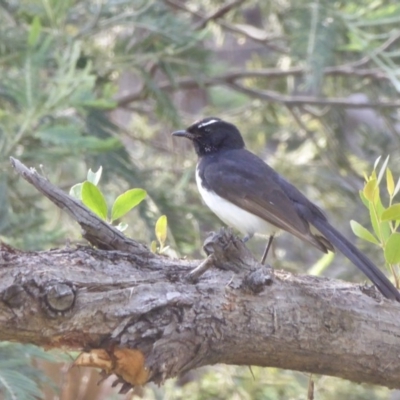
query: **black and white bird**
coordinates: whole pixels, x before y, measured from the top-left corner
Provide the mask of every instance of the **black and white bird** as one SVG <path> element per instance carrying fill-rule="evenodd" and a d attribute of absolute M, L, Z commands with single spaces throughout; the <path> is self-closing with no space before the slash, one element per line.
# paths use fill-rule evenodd
<path fill-rule="evenodd" d="M 287 181 L 257 156 L 245 149 L 245 144 L 237 127 L 218 118 L 209 117 L 195 123 L 186 129 L 174 132 L 173 135 L 191 140 L 199 158 L 196 171 L 196 180 L 199 191 L 205 203 L 223 222 L 245 234 L 245 239 L 251 238 L 254 234 L 269 235 L 271 243 L 274 234 L 281 230 L 289 232 L 324 252 L 339 250 L 369 278 L 386 298 L 400 301 L 400 294 L 383 272 L 329 223 L 324 213 L 295 187 Z"/>

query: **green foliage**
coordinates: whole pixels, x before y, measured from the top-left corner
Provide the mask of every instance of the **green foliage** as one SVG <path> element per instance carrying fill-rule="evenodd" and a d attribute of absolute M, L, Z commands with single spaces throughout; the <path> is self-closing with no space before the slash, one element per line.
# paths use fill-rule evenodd
<path fill-rule="evenodd" d="M 111 220 L 112 221 L 116 220 L 120 218 L 143 201 L 146 197 L 147 194 L 145 190 L 141 189 L 131 189 L 117 197 L 112 207 Z"/>
<path fill-rule="evenodd" d="M 104 165 L 111 165 L 108 170 L 121 175 L 121 183 L 127 182 L 130 187 L 144 187 L 145 176 L 140 167 L 135 174 L 130 173 L 132 164 L 122 146 L 119 127 L 109 121 L 105 112 L 115 109 L 118 105 L 115 99 L 119 76 L 124 71 L 130 71 L 143 79 L 160 119 L 177 121 L 177 114 L 169 97 L 157 88 L 157 78 L 148 69 L 153 62 L 172 83 L 177 74 L 191 73 L 196 76 L 203 69 L 207 52 L 198 45 L 204 37 L 204 31 L 192 32 L 189 21 L 178 17 L 164 4 L 158 1 L 128 0 L 104 2 L 100 5 L 91 2 L 83 4 L 70 1 L 56 1 L 44 2 L 35 0 L 30 2 L 4 2 L 0 16 L 0 67 L 2 71 L 2 80 L 0 88 L 0 171 L 9 171 L 8 157 L 12 155 L 31 165 L 42 164 L 50 179 L 69 186 L 69 182 L 86 167 L 85 163 L 96 158 Z M 61 230 L 47 225 L 47 230 L 38 229 L 31 235 L 32 229 L 21 229 L 20 220 L 27 226 L 46 226 L 48 206 L 41 205 L 40 197 L 26 196 L 25 187 L 7 174 L 4 193 L 7 197 L 0 214 L 3 224 L 0 228 L 0 237 L 12 244 L 24 247 L 36 248 L 54 245 L 61 237 Z M 150 230 L 155 222 L 141 215 L 142 219 Z M 36 209 L 36 212 L 29 216 L 26 211 Z M 136 31 L 134 35 L 125 35 L 130 30 Z M 24 207 L 17 207 L 24 198 Z"/>
<path fill-rule="evenodd" d="M 345 14 L 343 19 L 347 27 L 349 41 L 347 45 L 342 47 L 343 50 L 361 54 L 368 56 L 376 66 L 386 73 L 396 91 L 400 92 L 400 80 L 398 74 L 394 71 L 400 67 L 399 55 L 398 51 L 384 48 L 381 52 L 376 50 L 390 38 L 390 33 L 400 22 L 400 5 L 395 3 L 387 4 L 382 4 L 378 7 L 366 7 L 361 10 L 354 7 L 354 3 L 350 3 L 345 9 L 348 13 Z"/>
<path fill-rule="evenodd" d="M 107 219 L 108 209 L 107 204 L 103 195 L 99 189 L 92 183 L 88 181 L 84 181 L 82 185 L 82 192 L 81 190 L 82 201 L 87 207 L 102 219 L 105 220 Z"/>
<path fill-rule="evenodd" d="M 50 354 L 35 346 L 29 345 L 23 345 L 6 342 L 0 342 L 0 390 L 1 398 L 5 400 L 35 400 L 42 397 L 40 385 L 45 385 L 55 388 L 53 384 L 45 374 L 31 364 L 34 359 L 42 359 L 55 362 L 56 360 L 55 356 Z"/>
<path fill-rule="evenodd" d="M 336 47 L 341 26 L 340 16 L 335 8 L 335 4 L 328 0 L 322 0 L 320 1 L 301 3 L 291 8 L 286 19 L 283 21 L 291 40 L 291 51 L 294 59 L 301 62 L 305 67 L 307 72 L 301 90 L 313 94 L 319 94 L 323 82 L 324 68 L 330 65 L 334 59 L 334 52 Z"/>
<path fill-rule="evenodd" d="M 132 209 L 137 206 L 146 198 L 147 194 L 146 190 L 135 188 L 127 191 L 117 197 L 112 206 L 111 216 L 108 215 L 108 207 L 104 195 L 97 186 L 101 178 L 103 169 L 100 167 L 97 172 L 93 172 L 90 168 L 87 174 L 87 181 L 73 185 L 70 190 L 70 195 L 82 201 L 82 203 L 102 219 L 110 223 L 121 218 Z M 167 216 L 163 215 L 157 219 L 155 226 L 155 233 L 158 243 L 154 241 L 151 244 L 151 250 L 161 254 L 169 249 L 165 244 L 167 237 L 168 227 Z M 125 231 L 129 225 L 125 223 L 118 223 L 117 228 L 121 231 Z"/>
<path fill-rule="evenodd" d="M 122 217 L 132 209 L 137 206 L 146 198 L 147 194 L 145 190 L 141 189 L 130 189 L 117 197 L 112 206 L 111 216 L 108 215 L 108 208 L 106 200 L 103 194 L 97 186 L 100 180 L 103 170 L 101 166 L 97 172 L 93 172 L 90 168 L 87 174 L 87 181 L 73 185 L 70 190 L 70 195 L 82 201 L 82 203 L 102 219 L 111 223 Z M 129 226 L 126 224 L 119 224 L 118 227 L 122 232 Z"/>
<path fill-rule="evenodd" d="M 241 367 L 216 365 L 211 368 L 201 368 L 194 373 L 191 381 L 183 386 L 180 381 L 168 380 L 164 386 L 163 391 L 146 387 L 144 396 L 145 400 L 153 400 L 161 398 L 167 398 L 173 400 L 224 400 L 228 399 L 247 400 L 308 400 L 308 387 L 310 375 L 292 371 L 284 371 L 274 368 L 268 368 L 252 367 L 254 377 L 247 366 Z M 391 393 L 388 389 L 376 386 L 355 384 L 336 378 L 313 375 L 312 378 L 315 384 L 314 395 L 314 400 L 337 400 L 341 399 L 352 400 L 387 400 Z"/>
<path fill-rule="evenodd" d="M 399 205 L 398 203 L 388 207 L 387 209 L 383 211 L 381 217 L 383 221 L 398 220 L 400 220 L 400 203 Z"/>
<path fill-rule="evenodd" d="M 374 244 L 379 245 L 379 242 L 372 233 L 356 221 L 352 220 L 350 223 L 354 234 L 360 238 Z"/>
<path fill-rule="evenodd" d="M 375 163 L 374 168 L 370 176 L 366 176 L 366 181 L 364 189 L 359 193 L 363 203 L 369 211 L 373 232 L 370 231 L 354 220 L 350 222 L 354 234 L 360 238 L 380 247 L 383 251 L 384 257 L 387 265 L 391 270 L 397 286 L 399 288 L 400 280 L 399 270 L 400 258 L 400 234 L 397 229 L 400 225 L 400 203 L 393 204 L 394 198 L 400 189 L 400 178 L 395 187 L 392 173 L 388 166 L 389 158 L 388 156 L 377 173 L 380 157 Z M 381 190 L 384 175 L 386 178 L 386 189 L 388 197 L 388 207 L 384 206 L 381 200 Z"/>
<path fill-rule="evenodd" d="M 393 232 L 389 237 L 387 240 L 384 250 L 384 254 L 386 262 L 393 268 L 394 265 L 396 265 L 400 264 L 400 233 L 397 232 Z M 398 278 L 398 276 L 395 277 Z"/>
<path fill-rule="evenodd" d="M 161 254 L 167 250 L 169 249 L 165 245 L 165 244 L 167 237 L 168 229 L 168 225 L 167 216 L 165 215 L 161 215 L 158 219 L 155 226 L 155 233 L 159 245 L 157 248 L 157 242 L 153 241 L 151 244 L 151 249 L 153 252 L 157 252 Z"/>

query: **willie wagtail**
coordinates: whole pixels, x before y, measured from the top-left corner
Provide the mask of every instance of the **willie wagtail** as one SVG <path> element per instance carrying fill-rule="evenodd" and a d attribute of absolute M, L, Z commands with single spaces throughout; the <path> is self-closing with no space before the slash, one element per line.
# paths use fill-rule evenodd
<path fill-rule="evenodd" d="M 400 300 L 400 294 L 383 272 L 330 224 L 322 211 L 299 191 L 257 156 L 245 149 L 245 144 L 239 131 L 234 125 L 214 117 L 209 117 L 195 123 L 185 130 L 176 131 L 172 135 L 190 139 L 199 158 L 196 171 L 196 180 L 199 192 L 209 208 L 226 224 L 237 229 L 246 235 L 246 240 L 255 234 L 270 235 L 267 251 L 275 233 L 281 230 L 287 231 L 324 252 L 339 250 L 361 270 L 376 286 L 386 298 Z"/>

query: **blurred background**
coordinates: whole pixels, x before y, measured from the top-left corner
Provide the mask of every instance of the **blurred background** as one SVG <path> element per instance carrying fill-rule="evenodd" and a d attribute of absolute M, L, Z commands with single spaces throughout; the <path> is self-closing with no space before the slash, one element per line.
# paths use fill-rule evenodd
<path fill-rule="evenodd" d="M 81 241 L 79 228 L 33 188 L 17 177 L 8 163 L 10 155 L 35 168 L 64 190 L 86 179 L 87 169 L 105 169 L 99 185 L 109 204 L 125 189 L 144 188 L 149 197 L 123 220 L 130 225 L 125 234 L 149 245 L 155 237 L 154 226 L 160 214 L 168 216 L 170 255 L 203 258 L 202 243 L 208 232 L 223 225 L 201 202 L 194 180 L 196 158 L 189 142 L 173 139 L 170 133 L 206 116 L 218 116 L 239 126 L 249 149 L 263 158 L 327 212 L 333 225 L 352 240 L 379 265 L 385 264 L 378 248 L 356 240 L 350 231 L 350 218 L 368 226 L 369 216 L 359 197 L 365 174 L 370 172 L 377 157 L 390 155 L 390 166 L 395 177 L 399 177 L 400 106 L 400 3 L 396 0 L 273 0 L 81 0 L 0 0 L 0 240 L 24 250 L 41 250 Z M 45 353 L 31 346 L 13 346 L 4 342 L 0 347 L 0 391 L 5 398 L 82 399 L 113 399 L 138 397 L 155 399 L 307 399 L 309 375 L 273 369 L 253 368 L 254 378 L 248 368 L 219 365 L 195 371 L 160 388 L 150 385 L 126 396 L 117 395 L 110 379 L 99 386 L 97 370 L 68 369 L 72 354 Z M 269 263 L 299 273 L 313 273 L 360 282 L 365 279 L 343 256 L 321 258 L 321 254 L 286 234 L 276 239 Z M 315 376 L 315 399 L 399 399 L 400 395 L 383 388 L 352 384 L 338 379 Z M 249 245 L 256 256 L 261 257 L 264 241 L 254 238 Z M 11 397 L 10 387 L 21 389 L 17 397 Z"/>

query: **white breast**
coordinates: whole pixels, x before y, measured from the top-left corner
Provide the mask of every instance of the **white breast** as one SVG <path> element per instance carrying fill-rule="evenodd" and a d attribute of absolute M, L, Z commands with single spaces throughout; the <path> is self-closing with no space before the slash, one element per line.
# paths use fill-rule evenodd
<path fill-rule="evenodd" d="M 196 181 L 198 189 L 205 203 L 225 224 L 238 230 L 246 235 L 260 234 L 261 235 L 268 235 L 275 234 L 278 229 L 274 226 L 265 221 L 259 217 L 244 210 L 216 194 L 215 192 L 206 190 L 203 186 L 197 168 L 196 171 Z"/>

